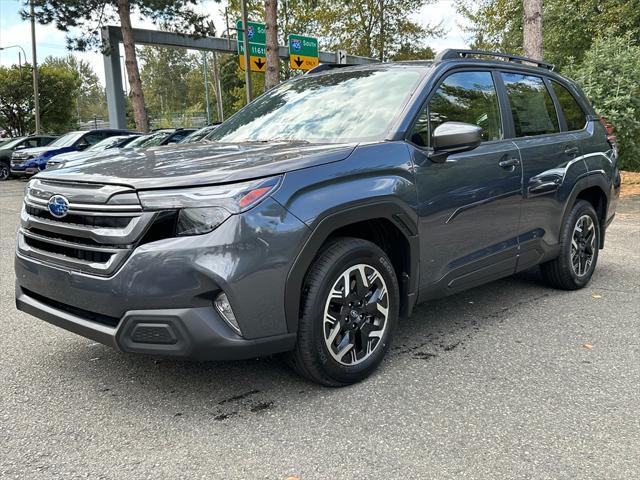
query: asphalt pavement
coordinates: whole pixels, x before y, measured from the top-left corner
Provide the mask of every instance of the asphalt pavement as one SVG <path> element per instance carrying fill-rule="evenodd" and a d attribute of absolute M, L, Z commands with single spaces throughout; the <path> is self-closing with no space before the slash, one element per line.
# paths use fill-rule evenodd
<path fill-rule="evenodd" d="M 640 479 L 640 202 L 637 197 L 625 200 L 609 232 L 591 286 L 575 293 L 545 288 L 537 269 L 418 307 L 411 318 L 400 323 L 392 350 L 378 372 L 360 384 L 338 390 L 319 387 L 297 377 L 277 358 L 225 363 L 192 363 L 121 354 L 17 311 L 14 305 L 13 253 L 24 181 L 0 182 L 0 478 L 41 479 L 283 479 L 289 477 L 309 479 Z"/>

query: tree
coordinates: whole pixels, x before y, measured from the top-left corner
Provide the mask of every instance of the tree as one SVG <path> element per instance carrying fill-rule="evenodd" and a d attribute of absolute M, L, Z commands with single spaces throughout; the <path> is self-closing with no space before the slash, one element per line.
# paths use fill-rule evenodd
<path fill-rule="evenodd" d="M 278 4 L 277 0 L 265 0 L 265 13 L 266 35 L 266 60 L 265 89 L 267 90 L 273 87 L 279 83 L 279 69 L 278 34 L 277 16 Z"/>
<path fill-rule="evenodd" d="M 188 53 L 186 49 L 163 47 L 140 47 L 139 56 L 143 64 L 140 75 L 144 86 L 144 94 L 148 111 L 153 114 L 181 112 L 187 109 L 189 105 L 187 98 L 187 77 L 191 72 L 199 67 L 193 55 Z M 200 91 L 203 92 L 202 75 L 201 67 L 198 72 L 200 79 Z"/>
<path fill-rule="evenodd" d="M 640 39 L 640 10 L 635 3 L 623 0 L 545 0 L 543 6 L 544 29 L 542 35 L 545 48 L 545 60 L 555 64 L 560 70 L 572 60 L 580 61 L 595 39 L 602 36 L 609 37 L 626 37 Z M 469 25 L 466 29 L 472 36 L 471 46 L 475 48 L 519 54 L 524 53 L 523 44 L 523 21 L 524 13 L 522 0 L 456 0 L 457 8 Z"/>
<path fill-rule="evenodd" d="M 98 34 L 100 27 L 107 23 L 119 21 L 121 29 L 125 54 L 125 65 L 131 91 L 130 95 L 137 129 L 145 132 L 150 129 L 144 99 L 131 23 L 131 14 L 134 9 L 142 15 L 147 16 L 157 23 L 171 24 L 176 31 L 201 33 L 200 26 L 204 26 L 204 16 L 195 13 L 192 8 L 198 0 L 33 0 L 36 8 L 35 13 L 36 18 L 40 23 L 47 24 L 54 23 L 58 29 L 67 32 L 73 28 L 81 28 L 79 36 L 68 36 L 67 41 L 70 48 L 81 50 L 102 46 Z M 29 14 L 23 11 L 22 14 L 25 18 Z"/>
<path fill-rule="evenodd" d="M 597 38 L 580 63 L 572 63 L 566 67 L 566 73 L 580 85 L 593 104 L 595 110 L 614 126 L 620 152 L 619 167 L 627 170 L 640 171 L 640 45 L 637 40 L 625 35 L 620 37 L 601 37 Z"/>
<path fill-rule="evenodd" d="M 40 79 L 40 101 L 42 126 L 44 131 L 55 132 L 62 132 L 71 128 L 75 125 L 74 100 L 77 96 L 80 85 L 80 80 L 76 71 L 67 67 L 50 62 L 45 62 L 39 67 Z M 33 92 L 30 83 L 33 68 L 28 63 L 20 67 L 15 65 L 11 67 L 0 67 L 0 128 L 8 131 L 15 135 L 25 135 L 33 131 L 35 126 Z"/>
<path fill-rule="evenodd" d="M 441 26 L 421 25 L 410 18 L 432 0 L 329 0 L 321 5 L 323 12 L 317 20 L 319 33 L 325 47 L 333 50 L 345 49 L 354 54 L 377 58 L 384 62 L 389 59 L 405 45 L 424 46 L 427 38 L 441 34 Z"/>
<path fill-rule="evenodd" d="M 543 60 L 543 49 L 542 26 L 543 21 L 542 0 L 523 0 L 523 45 L 525 56 L 539 60 Z"/>
<path fill-rule="evenodd" d="M 61 58 L 47 57 L 44 64 L 54 65 L 77 72 L 80 83 L 78 94 L 75 100 L 77 117 L 79 121 L 84 120 L 89 120 L 95 118 L 103 118 L 107 117 L 106 97 L 104 89 L 100 83 L 99 79 L 92 67 L 88 62 L 77 58 L 70 54 L 66 57 Z"/>

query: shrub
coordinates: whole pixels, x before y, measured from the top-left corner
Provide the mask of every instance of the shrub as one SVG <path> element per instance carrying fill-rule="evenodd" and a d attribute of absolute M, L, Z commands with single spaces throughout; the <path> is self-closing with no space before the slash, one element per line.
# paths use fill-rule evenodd
<path fill-rule="evenodd" d="M 596 38 L 580 64 L 570 63 L 564 71 L 580 85 L 598 113 L 614 126 L 619 145 L 620 154 L 619 165 L 622 170 L 640 171 L 640 46 L 634 43 L 631 39 L 622 37 Z"/>

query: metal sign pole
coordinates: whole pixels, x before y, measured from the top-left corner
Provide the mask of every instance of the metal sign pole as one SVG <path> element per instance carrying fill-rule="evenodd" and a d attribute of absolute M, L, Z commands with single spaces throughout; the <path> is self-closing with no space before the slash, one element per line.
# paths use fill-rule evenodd
<path fill-rule="evenodd" d="M 35 118 L 35 133 L 40 135 L 41 131 L 40 111 L 39 96 L 39 78 L 37 62 L 36 47 L 35 21 L 34 4 L 33 0 L 31 0 L 30 3 L 31 37 L 32 43 L 33 79 L 34 102 Z"/>
<path fill-rule="evenodd" d="M 246 92 L 247 102 L 249 104 L 252 100 L 252 85 L 250 63 L 250 49 L 248 35 L 248 24 L 246 0 L 241 0 L 242 33 L 243 37 L 244 49 L 245 75 Z"/>
<path fill-rule="evenodd" d="M 209 91 L 208 82 L 209 84 L 208 75 L 208 69 L 207 56 L 206 52 L 203 52 L 203 61 L 205 92 L 206 111 L 207 121 L 207 125 L 211 123 L 210 101 L 209 96 Z"/>

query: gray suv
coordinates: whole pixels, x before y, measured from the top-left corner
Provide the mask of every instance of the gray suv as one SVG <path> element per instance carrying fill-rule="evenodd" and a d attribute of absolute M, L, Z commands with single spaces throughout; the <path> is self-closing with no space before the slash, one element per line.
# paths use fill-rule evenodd
<path fill-rule="evenodd" d="M 22 311 L 121 351 L 206 360 L 239 359 L 286 352 L 292 366 L 301 374 L 324 385 L 339 386 L 362 380 L 376 368 L 389 348 L 399 318 L 409 316 L 416 303 L 455 293 L 539 265 L 550 286 L 572 291 L 589 283 L 615 211 L 620 186 L 615 142 L 578 87 L 542 62 L 485 52 L 445 50 L 434 60 L 338 68 L 321 67 L 270 90 L 223 123 L 202 143 L 130 151 L 76 167 L 39 173 L 27 185 L 15 260 L 17 306 Z"/>

